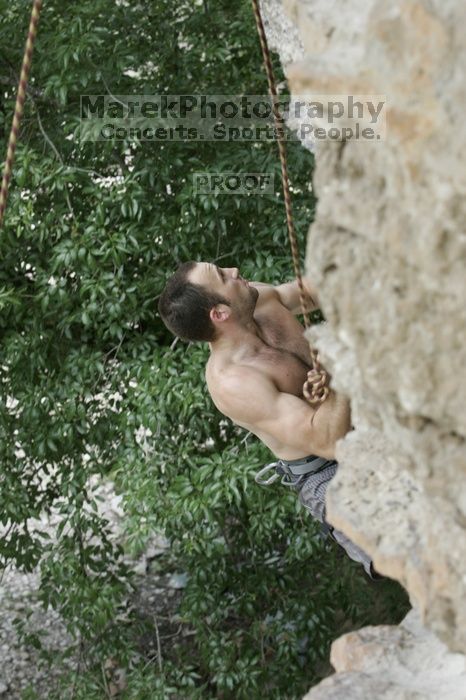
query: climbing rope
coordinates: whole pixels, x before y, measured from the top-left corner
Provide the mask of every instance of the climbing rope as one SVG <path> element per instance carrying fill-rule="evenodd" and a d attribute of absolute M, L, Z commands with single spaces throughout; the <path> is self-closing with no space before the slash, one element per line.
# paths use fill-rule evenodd
<path fill-rule="evenodd" d="M 306 308 L 306 293 L 304 289 L 300 267 L 298 247 L 293 219 L 287 163 L 285 140 L 284 120 L 280 112 L 274 74 L 267 40 L 262 19 L 259 0 L 252 0 L 253 7 L 262 53 L 265 70 L 267 77 L 269 92 L 272 102 L 273 115 L 281 166 L 281 173 L 288 233 L 292 256 L 295 276 L 298 283 L 301 307 L 305 328 L 308 329 L 310 325 L 309 317 Z M 310 353 L 314 379 L 305 383 L 303 394 L 310 404 L 319 404 L 326 400 L 329 393 L 328 382 L 328 374 L 320 364 L 317 351 L 311 348 Z"/>
<path fill-rule="evenodd" d="M 0 192 L 0 228 L 2 227 L 7 200 L 10 181 L 15 154 L 18 134 L 24 106 L 29 73 L 30 71 L 33 48 L 37 32 L 37 25 L 42 4 L 42 0 L 33 0 L 31 16 L 20 76 L 14 113 L 13 120 L 8 143 L 7 152 Z"/>

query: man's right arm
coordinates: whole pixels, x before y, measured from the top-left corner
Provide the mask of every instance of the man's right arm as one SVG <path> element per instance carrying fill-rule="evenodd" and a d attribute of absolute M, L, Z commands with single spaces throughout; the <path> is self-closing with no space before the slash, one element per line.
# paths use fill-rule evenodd
<path fill-rule="evenodd" d="M 275 286 L 264 283 L 252 281 L 250 284 L 258 290 L 260 295 L 272 292 L 280 302 L 284 306 L 295 315 L 301 314 L 301 301 L 298 282 L 296 280 L 284 283 Z M 302 279 L 305 292 L 306 312 L 310 312 L 320 307 L 317 290 L 311 282 L 307 278 L 303 277 Z"/>
<path fill-rule="evenodd" d="M 350 427 L 350 414 L 348 400 L 332 392 L 323 404 L 316 408 L 309 405 L 305 400 L 278 390 L 271 379 L 254 368 L 238 367 L 228 373 L 222 381 L 222 398 L 216 402 L 219 410 L 235 422 L 245 427 L 262 439 L 266 436 L 271 436 L 273 440 L 287 448 L 302 452 L 303 456 L 311 453 L 329 459 L 335 458 L 335 444 L 338 439 L 344 436 Z"/>
<path fill-rule="evenodd" d="M 293 281 L 279 285 L 275 288 L 282 304 L 294 314 L 297 315 L 301 314 L 301 300 L 298 282 L 295 280 Z M 305 311 L 309 312 L 319 308 L 319 302 L 317 290 L 311 282 L 304 276 L 302 280 L 305 293 L 305 300 L 306 304 Z"/>

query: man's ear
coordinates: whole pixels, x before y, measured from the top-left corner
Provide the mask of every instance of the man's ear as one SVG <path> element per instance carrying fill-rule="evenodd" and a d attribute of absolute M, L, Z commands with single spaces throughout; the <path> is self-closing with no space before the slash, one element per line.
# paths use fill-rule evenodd
<path fill-rule="evenodd" d="M 225 321 L 230 317 L 231 313 L 231 309 L 228 305 L 220 303 L 215 306 L 211 309 L 209 314 L 210 318 L 213 323 L 221 323 Z"/>

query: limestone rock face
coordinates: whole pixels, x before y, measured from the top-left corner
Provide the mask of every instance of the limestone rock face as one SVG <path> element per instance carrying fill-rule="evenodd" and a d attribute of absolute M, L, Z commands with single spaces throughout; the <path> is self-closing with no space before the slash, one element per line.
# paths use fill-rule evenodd
<path fill-rule="evenodd" d="M 376 698 L 387 700 L 464 700 L 466 685 L 466 661 L 464 655 L 449 652 L 445 645 L 423 627 L 417 614 L 412 610 L 400 626 L 368 627 L 343 636 L 332 645 L 331 661 L 337 673 L 322 682 L 305 696 L 304 700 L 335 700 L 339 698 L 346 700 L 372 700 Z"/>
<path fill-rule="evenodd" d="M 271 45 L 280 51 L 291 88 L 294 95 L 325 93 L 386 95 L 387 132 L 380 141 L 324 141 L 317 143 L 314 187 L 319 199 L 316 218 L 309 233 L 306 272 L 318 286 L 327 323 L 311 330 L 310 337 L 333 376 L 333 387 L 351 397 L 354 430 L 339 444 L 337 454 L 341 467 L 328 492 L 328 519 L 372 555 L 377 570 L 403 583 L 424 624 L 439 636 L 453 651 L 466 651 L 466 264 L 466 118 L 466 2 L 459 0 L 282 0 L 263 0 Z M 344 697 L 425 698 L 406 689 L 404 696 L 388 686 L 388 692 Z M 296 26 L 299 37 L 287 30 L 280 35 L 279 20 L 283 9 Z M 312 698 L 336 696 L 314 694 Z"/>

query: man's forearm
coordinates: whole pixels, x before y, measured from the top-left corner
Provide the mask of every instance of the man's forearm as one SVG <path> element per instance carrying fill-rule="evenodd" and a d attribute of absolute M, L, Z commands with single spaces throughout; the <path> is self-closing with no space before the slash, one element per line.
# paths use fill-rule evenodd
<path fill-rule="evenodd" d="M 303 286 L 309 298 L 309 306 L 308 310 L 311 311 L 320 307 L 320 304 L 316 287 L 305 277 L 302 278 Z"/>
<path fill-rule="evenodd" d="M 296 278 L 294 281 L 282 284 L 275 287 L 275 290 L 278 294 L 282 304 L 294 314 L 297 315 L 301 313 L 301 308 L 299 288 Z M 307 280 L 303 278 L 303 285 L 306 298 L 307 296 L 306 311 L 309 312 L 319 307 L 319 302 L 316 288 Z"/>
<path fill-rule="evenodd" d="M 348 398 L 341 394 L 338 394 L 332 391 L 329 398 L 333 398 L 334 402 L 333 407 L 333 419 L 331 422 L 331 438 L 334 443 L 345 436 L 351 430 L 351 413 L 350 402 Z"/>
<path fill-rule="evenodd" d="M 335 459 L 335 452 L 336 442 L 347 434 L 351 428 L 351 418 L 350 403 L 348 399 L 342 395 L 331 391 L 326 400 L 317 409 L 311 421 L 313 433 L 318 443 L 318 454 L 329 459 Z"/>

